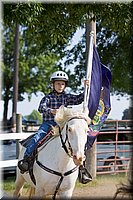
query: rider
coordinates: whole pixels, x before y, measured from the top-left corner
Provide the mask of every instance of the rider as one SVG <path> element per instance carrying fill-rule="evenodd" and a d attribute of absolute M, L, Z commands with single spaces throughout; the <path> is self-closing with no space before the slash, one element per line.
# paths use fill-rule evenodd
<path fill-rule="evenodd" d="M 51 128 L 51 126 L 55 126 L 57 125 L 55 121 L 54 120 L 55 115 L 60 106 L 63 105 L 66 107 L 69 105 L 77 105 L 82 103 L 84 99 L 84 93 L 80 93 L 79 95 L 67 94 L 64 91 L 68 83 L 68 76 L 65 72 L 61 71 L 57 71 L 53 73 L 50 79 L 50 81 L 52 85 L 53 90 L 50 93 L 43 97 L 41 101 L 39 106 L 38 111 L 43 114 L 43 122 L 36 133 L 32 138 L 25 151 L 23 160 L 21 160 L 18 164 L 19 169 L 20 167 L 21 173 L 28 171 L 30 161 L 31 161 L 33 151 L 35 150 L 38 144 L 38 142 L 42 140 L 48 133 Z M 89 83 L 90 82 L 86 80 L 85 82 L 84 80 L 84 84 L 88 85 Z"/>

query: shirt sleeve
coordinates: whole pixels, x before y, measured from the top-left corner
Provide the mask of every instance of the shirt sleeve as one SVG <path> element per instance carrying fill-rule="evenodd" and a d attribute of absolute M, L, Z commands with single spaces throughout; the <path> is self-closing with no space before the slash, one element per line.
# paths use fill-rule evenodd
<path fill-rule="evenodd" d="M 68 94 L 67 99 L 67 104 L 70 105 L 76 105 L 81 104 L 84 100 L 84 93 L 85 92 L 81 93 L 78 95 Z"/>
<path fill-rule="evenodd" d="M 38 109 L 39 112 L 42 113 L 50 114 L 51 113 L 51 109 L 49 107 L 49 98 L 46 96 L 45 98 L 44 96 L 40 102 Z"/>

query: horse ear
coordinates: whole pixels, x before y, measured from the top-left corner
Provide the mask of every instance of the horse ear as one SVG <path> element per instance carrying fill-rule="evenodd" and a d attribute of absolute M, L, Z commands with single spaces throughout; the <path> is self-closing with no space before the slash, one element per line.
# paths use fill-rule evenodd
<path fill-rule="evenodd" d="M 59 110 L 63 111 L 64 109 L 64 105 L 61 105 L 59 108 Z"/>
<path fill-rule="evenodd" d="M 89 117 L 89 110 L 87 106 L 84 108 L 83 114 L 84 112 L 86 119 L 88 123 L 89 126 L 91 122 L 91 119 Z"/>
<path fill-rule="evenodd" d="M 63 120 L 64 112 L 64 106 L 60 106 L 60 107 L 57 112 L 54 119 L 55 119 L 56 123 L 60 126 L 61 126 Z"/>
<path fill-rule="evenodd" d="M 87 106 L 84 108 L 83 107 L 83 112 L 87 117 L 89 114 L 89 110 Z"/>

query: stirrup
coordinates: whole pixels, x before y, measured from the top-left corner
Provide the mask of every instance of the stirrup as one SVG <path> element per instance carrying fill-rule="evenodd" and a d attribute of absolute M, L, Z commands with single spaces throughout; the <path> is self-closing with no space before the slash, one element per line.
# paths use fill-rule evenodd
<path fill-rule="evenodd" d="M 18 167 L 20 170 L 20 171 L 22 174 L 28 171 L 29 169 L 29 161 L 28 157 L 26 158 L 25 158 L 19 161 L 18 163 Z"/>
<path fill-rule="evenodd" d="M 83 184 L 87 184 L 88 182 L 92 181 L 92 177 L 85 167 L 81 166 L 79 168 L 79 172 L 78 179 L 79 177 L 79 182 Z"/>

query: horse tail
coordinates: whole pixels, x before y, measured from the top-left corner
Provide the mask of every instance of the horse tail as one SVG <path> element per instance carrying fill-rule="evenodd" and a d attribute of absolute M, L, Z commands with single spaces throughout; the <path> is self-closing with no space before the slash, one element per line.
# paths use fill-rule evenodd
<path fill-rule="evenodd" d="M 34 187 L 30 187 L 29 190 L 29 199 L 31 199 L 35 193 L 35 188 Z"/>

